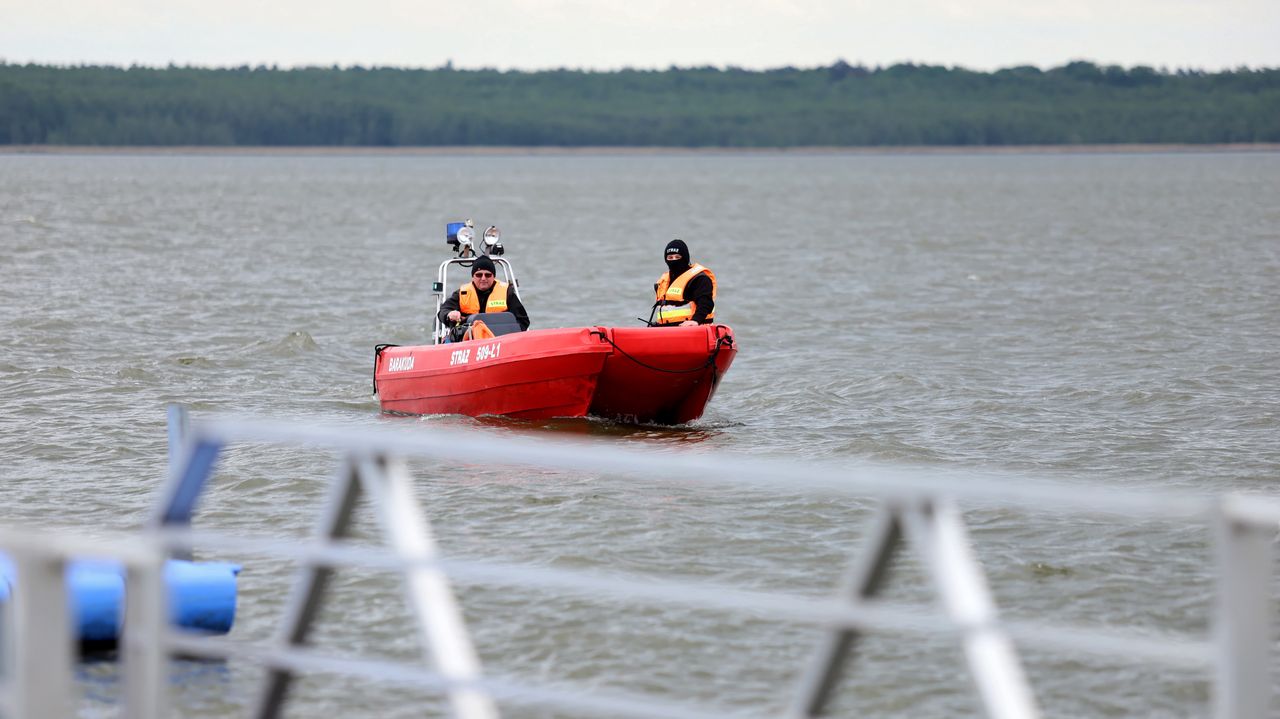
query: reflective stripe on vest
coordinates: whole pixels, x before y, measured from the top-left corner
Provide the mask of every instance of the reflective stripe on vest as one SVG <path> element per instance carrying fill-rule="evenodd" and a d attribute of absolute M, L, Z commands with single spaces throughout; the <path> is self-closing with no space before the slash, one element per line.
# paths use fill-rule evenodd
<path fill-rule="evenodd" d="M 661 305 L 657 307 L 654 322 L 659 325 L 676 324 L 692 319 L 695 309 L 694 305 L 697 304 L 692 302 L 685 305 Z"/>
<path fill-rule="evenodd" d="M 465 315 L 480 314 L 481 310 L 477 297 L 477 292 L 472 282 L 468 283 L 459 288 L 459 299 L 460 311 Z M 484 312 L 504 312 L 508 310 L 507 301 L 507 283 L 496 282 L 487 300 Z"/>
<path fill-rule="evenodd" d="M 714 273 L 709 269 L 699 264 L 694 264 L 673 282 L 669 282 L 669 273 L 663 273 L 659 278 L 656 289 L 656 301 L 662 303 L 658 306 L 655 318 L 656 324 L 673 324 L 691 319 L 697 309 L 696 302 L 684 299 L 683 294 L 688 283 L 696 276 L 704 274 L 710 279 L 712 286 L 712 298 L 715 299 L 717 292 L 717 283 Z M 714 319 L 714 307 L 705 319 L 709 320 Z"/>

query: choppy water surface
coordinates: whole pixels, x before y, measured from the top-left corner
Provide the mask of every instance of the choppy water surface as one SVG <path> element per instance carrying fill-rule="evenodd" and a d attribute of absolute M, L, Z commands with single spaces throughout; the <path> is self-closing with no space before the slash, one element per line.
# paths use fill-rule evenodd
<path fill-rule="evenodd" d="M 722 452 L 1007 472 L 1071 481 L 1275 495 L 1280 486 L 1280 154 L 947 156 L 0 156 L 0 521 L 94 533 L 139 527 L 165 468 L 164 404 L 180 401 L 200 415 L 227 410 L 352 426 L 463 427 L 498 439 L 513 433 L 586 435 L 659 453 Z M 736 329 L 742 351 L 704 419 L 686 429 L 632 428 L 595 422 L 383 418 L 369 389 L 373 344 L 423 339 L 444 222 L 467 216 L 502 227 L 535 327 L 630 323 L 647 311 L 665 240 L 681 236 L 720 279 L 719 318 Z M 607 477 L 419 466 L 419 486 L 445 550 L 455 556 L 679 576 L 818 595 L 831 590 L 867 514 L 861 502 L 667 483 L 636 485 Z M 461 586 L 485 666 L 499 675 L 647 692 L 769 714 L 780 710 L 815 632 L 752 618 Z M 1115 524 L 1047 515 L 973 512 L 971 529 L 1006 615 L 1203 633 L 1210 601 L 1209 547 L 1202 527 Z M 1030 651 L 1026 661 L 1047 714 L 1062 716 L 1205 715 L 1209 688 L 1202 673 Z M 247 447 L 233 453 L 197 521 L 200 525 L 303 537 L 322 497 L 330 459 L 290 449 Z M 871 641 L 839 702 L 842 715 L 957 716 L 979 709 L 952 644 L 888 636 Z M 417 652 L 395 579 L 378 573 L 343 573 L 318 641 L 326 650 L 405 658 Z M 422 716 L 426 693 L 314 677 L 298 692 L 295 716 Z M 175 665 L 181 715 L 214 718 L 242 713 L 255 684 L 251 665 Z M 263 558 L 233 557 L 246 564 L 235 639 L 272 637 L 289 567 Z M 85 665 L 83 716 L 115 712 L 114 664 Z M 898 596 L 927 601 L 926 585 L 908 564 Z"/>

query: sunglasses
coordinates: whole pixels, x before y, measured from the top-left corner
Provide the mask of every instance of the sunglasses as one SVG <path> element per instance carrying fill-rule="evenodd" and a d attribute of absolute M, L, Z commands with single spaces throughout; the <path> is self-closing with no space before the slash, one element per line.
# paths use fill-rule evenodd
<path fill-rule="evenodd" d="M 473 277 L 484 279 L 485 278 L 492 278 L 495 276 L 493 273 L 485 271 L 480 271 L 473 274 Z"/>

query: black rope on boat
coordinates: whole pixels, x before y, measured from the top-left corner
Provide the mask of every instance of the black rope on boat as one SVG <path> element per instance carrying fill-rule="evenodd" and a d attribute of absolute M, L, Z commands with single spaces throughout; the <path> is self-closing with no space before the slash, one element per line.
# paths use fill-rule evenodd
<path fill-rule="evenodd" d="M 722 346 L 733 346 L 733 337 L 727 333 L 719 335 L 715 348 L 709 361 L 714 362 Z M 720 373 L 712 372 L 711 378 L 712 388 L 712 393 L 717 388 Z M 719 333 L 722 331 L 718 329 L 717 332 Z"/>
<path fill-rule="evenodd" d="M 375 345 L 375 360 L 373 380 L 373 394 L 377 395 L 377 386 L 376 373 L 378 360 L 385 349 L 395 347 L 399 347 L 400 345 L 385 343 L 382 343 Z"/>
<path fill-rule="evenodd" d="M 728 335 L 723 335 L 719 337 L 713 350 L 705 363 L 695 368 L 682 370 L 661 368 L 646 363 L 629 354 L 603 332 L 599 330 L 592 330 L 591 334 L 596 335 L 609 344 L 623 356 L 643 367 L 658 372 L 680 374 L 699 372 L 715 364 L 718 354 L 722 346 L 732 346 L 733 342 L 732 337 Z"/>

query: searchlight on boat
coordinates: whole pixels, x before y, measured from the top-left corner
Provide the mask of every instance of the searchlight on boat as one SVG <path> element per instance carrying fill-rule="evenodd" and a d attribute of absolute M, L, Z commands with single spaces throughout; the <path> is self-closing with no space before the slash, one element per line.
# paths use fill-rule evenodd
<path fill-rule="evenodd" d="M 496 256 L 503 255 L 505 251 L 503 246 L 500 242 L 500 231 L 495 225 L 491 225 L 485 231 L 482 238 L 485 254 Z"/>
<path fill-rule="evenodd" d="M 474 230 L 468 226 L 460 229 L 457 235 L 458 249 L 459 257 L 471 257 L 475 256 L 474 245 Z"/>
<path fill-rule="evenodd" d="M 459 258 L 470 258 L 476 256 L 474 245 L 474 223 L 470 218 L 464 221 L 448 223 L 446 227 L 446 243 L 453 247 Z"/>

